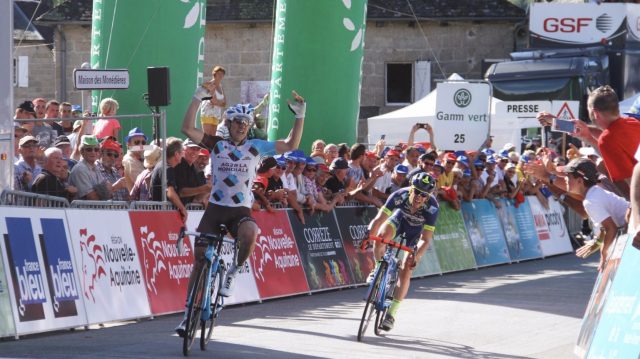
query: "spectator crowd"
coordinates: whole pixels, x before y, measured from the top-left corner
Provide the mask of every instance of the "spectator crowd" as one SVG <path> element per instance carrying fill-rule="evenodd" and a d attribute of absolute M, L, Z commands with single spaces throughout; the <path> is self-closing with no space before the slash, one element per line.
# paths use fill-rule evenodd
<path fill-rule="evenodd" d="M 366 144 L 327 143 L 318 138 L 307 151 L 299 149 L 280 156 L 262 158 L 253 184 L 254 208 L 270 211 L 277 207 L 290 207 L 303 222 L 305 212 L 328 211 L 349 201 L 381 207 L 390 194 L 407 185 L 412 177 L 425 171 L 437 179 L 436 197 L 456 210 L 461 209 L 461 202 L 487 198 L 498 207 L 505 203 L 497 199 L 506 198 L 516 206 L 524 202 L 526 196 L 536 196 L 545 207 L 552 196 L 590 220 L 592 239 L 581 253 L 603 250 L 603 259 L 615 233 L 629 222 L 631 196 L 640 196 L 630 185 L 634 167 L 639 159 L 640 125 L 636 114 L 618 114 L 618 98 L 609 86 L 594 90 L 588 101 L 591 125 L 576 119 L 574 137 L 583 141 L 581 149 L 571 144 L 565 154 L 532 142 L 524 148 L 510 143 L 494 149 L 491 136 L 478 151 L 447 151 L 436 146 L 437 135 L 429 124 L 418 123 L 408 130 L 406 143 L 388 144 L 382 139 L 371 147 Z M 81 109 L 66 102 L 38 98 L 21 103 L 16 109 L 15 119 L 27 119 L 31 122 L 15 122 L 15 189 L 66 198 L 72 200 L 162 201 L 162 150 L 138 127 L 129 130 L 122 144 L 118 142 L 121 126 L 117 119 L 102 119 L 95 122 L 82 118 Z M 207 205 L 212 183 L 209 151 L 193 141 L 171 137 L 166 139 L 166 198 L 183 211 L 188 203 Z M 224 138 L 229 135 L 223 109 L 229 104 L 221 84 L 227 70 L 217 65 L 213 71 L 216 95 L 201 105 L 200 117 L 204 131 Z M 268 94 L 256 108 L 248 138 L 266 139 L 265 119 L 260 116 L 261 109 L 269 103 Z M 118 102 L 107 97 L 100 103 L 100 116 L 108 117 L 117 115 Z M 550 126 L 553 115 L 541 112 L 538 117 L 542 126 Z M 425 131 L 431 141 L 416 143 L 413 139 L 418 131 Z"/>

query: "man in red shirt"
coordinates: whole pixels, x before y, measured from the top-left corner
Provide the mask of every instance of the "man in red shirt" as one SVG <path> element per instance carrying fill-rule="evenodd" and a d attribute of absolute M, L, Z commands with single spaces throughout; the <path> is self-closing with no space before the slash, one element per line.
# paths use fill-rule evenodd
<path fill-rule="evenodd" d="M 619 99 L 615 92 L 609 85 L 596 88 L 589 96 L 587 104 L 590 119 L 595 126 L 590 126 L 578 119 L 574 119 L 575 131 L 572 135 L 598 148 L 603 159 L 610 178 L 616 185 L 627 200 L 631 197 L 629 186 L 634 166 L 638 162 L 634 157 L 640 143 L 640 121 L 630 117 L 621 117 L 619 110 Z M 542 122 L 550 122 L 554 115 L 546 113 L 540 113 L 537 118 Z"/>

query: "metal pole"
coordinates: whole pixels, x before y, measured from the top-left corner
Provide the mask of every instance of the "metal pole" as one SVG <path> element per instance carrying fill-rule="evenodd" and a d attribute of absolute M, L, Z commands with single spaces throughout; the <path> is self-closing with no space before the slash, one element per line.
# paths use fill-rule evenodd
<path fill-rule="evenodd" d="M 160 141 L 162 142 L 162 175 L 161 180 L 162 178 L 162 201 L 163 203 L 167 201 L 166 194 L 167 187 L 166 174 L 167 167 L 166 144 L 166 110 L 163 109 L 160 113 L 160 123 L 161 137 Z"/>

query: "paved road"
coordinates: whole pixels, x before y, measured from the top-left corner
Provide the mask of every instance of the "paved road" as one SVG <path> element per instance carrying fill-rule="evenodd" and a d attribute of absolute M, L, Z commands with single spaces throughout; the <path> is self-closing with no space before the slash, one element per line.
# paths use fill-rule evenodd
<path fill-rule="evenodd" d="M 375 337 L 371 330 L 364 343 L 357 342 L 355 336 L 362 311 L 364 287 L 277 300 L 225 309 L 207 352 L 195 350 L 191 357 L 199 358 L 489 358 L 573 358 L 573 347 L 596 275 L 596 262 L 576 259 L 572 254 L 552 258 L 414 280 L 409 295 L 399 311 L 395 329 L 384 337 Z M 177 358 L 181 356 L 181 342 L 171 331 L 179 320 L 178 314 L 139 322 L 119 323 L 100 329 L 55 332 L 0 342 L 0 357 L 41 358 Z"/>

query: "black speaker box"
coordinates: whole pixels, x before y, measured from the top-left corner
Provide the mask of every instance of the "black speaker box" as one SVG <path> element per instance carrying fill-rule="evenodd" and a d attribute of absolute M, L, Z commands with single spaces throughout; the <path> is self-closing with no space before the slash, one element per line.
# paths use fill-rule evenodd
<path fill-rule="evenodd" d="M 170 82 L 169 67 L 147 67 L 148 85 L 148 98 L 149 106 L 167 106 L 171 103 L 170 94 Z"/>

